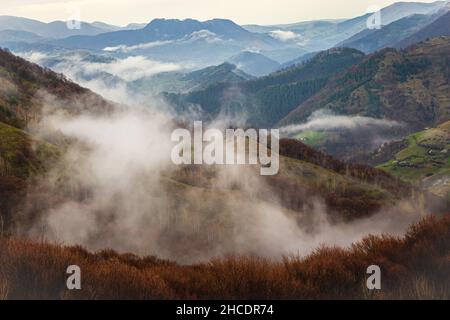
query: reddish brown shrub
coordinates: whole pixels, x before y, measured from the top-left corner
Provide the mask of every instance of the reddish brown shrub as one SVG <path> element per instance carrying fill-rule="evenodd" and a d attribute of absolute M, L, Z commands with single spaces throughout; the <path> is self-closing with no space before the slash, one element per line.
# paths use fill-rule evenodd
<path fill-rule="evenodd" d="M 431 216 L 412 226 L 403 238 L 384 236 L 369 236 L 348 249 L 323 247 L 306 257 L 286 257 L 281 263 L 254 257 L 227 257 L 196 265 L 184 266 L 150 257 L 141 258 L 131 254 L 119 254 L 111 250 L 106 250 L 93 254 L 80 247 L 66 247 L 28 240 L 11 238 L 0 238 L 0 299 L 235 299 L 340 299 L 344 298 L 357 299 L 404 299 L 450 299 L 450 215 L 440 219 Z M 367 267 L 373 264 L 380 265 L 382 272 L 382 290 L 374 292 L 368 291 L 365 286 Z M 72 264 L 80 266 L 82 273 L 82 290 L 66 290 L 66 267 Z"/>

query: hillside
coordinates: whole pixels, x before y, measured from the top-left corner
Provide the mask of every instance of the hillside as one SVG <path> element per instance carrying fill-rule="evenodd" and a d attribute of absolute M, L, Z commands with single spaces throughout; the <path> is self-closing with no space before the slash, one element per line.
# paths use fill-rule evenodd
<path fill-rule="evenodd" d="M 338 114 L 351 115 L 359 115 L 376 118 L 385 118 L 404 123 L 412 130 L 436 125 L 450 119 L 449 99 L 450 83 L 448 70 L 450 47 L 450 37 L 439 37 L 413 46 L 403 51 L 391 49 L 386 49 L 366 57 L 362 62 L 350 68 L 344 73 L 329 83 L 312 97 L 301 104 L 278 124 L 282 125 L 303 122 L 316 110 L 323 109 L 331 110 Z"/>
<path fill-rule="evenodd" d="M 333 47 L 358 34 L 362 34 L 371 33 L 371 30 L 367 30 L 367 20 L 373 13 L 368 13 L 351 19 L 339 20 L 329 20 L 305 21 L 298 23 L 280 25 L 264 26 L 250 25 L 244 27 L 253 32 L 257 32 L 269 34 L 279 30 L 292 32 L 306 41 L 306 47 L 311 51 L 320 51 Z M 431 3 L 413 2 L 397 2 L 381 9 L 381 24 L 386 26 L 394 22 L 412 15 L 428 15 L 436 13 L 445 5 L 445 1 L 436 1 Z M 405 30 L 400 30 L 402 34 Z"/>
<path fill-rule="evenodd" d="M 319 53 L 320 52 L 312 52 L 300 56 L 292 60 L 286 62 L 282 64 L 279 68 L 280 70 L 289 68 L 303 63 L 309 60 Z"/>
<path fill-rule="evenodd" d="M 62 153 L 60 148 L 26 131 L 28 127 L 39 121 L 42 117 L 43 107 L 48 112 L 55 109 L 69 114 L 88 113 L 104 113 L 116 108 L 112 104 L 94 93 L 67 80 L 61 75 L 35 65 L 4 50 L 0 50 L 0 190 L 0 198 L 2 199 L 0 207 L 0 215 L 5 226 L 12 218 L 12 211 L 18 204 L 23 202 L 23 198 L 31 180 L 37 175 L 45 173 Z"/>
<path fill-rule="evenodd" d="M 195 194 L 207 193 L 208 197 L 204 201 L 216 207 L 216 212 L 208 212 L 219 219 L 222 205 L 227 204 L 227 199 L 237 197 L 236 202 L 241 196 L 265 202 L 279 199 L 279 204 L 292 215 L 300 217 L 305 207 L 310 206 L 312 198 L 319 196 L 330 210 L 331 219 L 338 219 L 352 220 L 372 214 L 384 206 L 389 206 L 399 199 L 411 197 L 412 189 L 410 185 L 392 177 L 381 170 L 376 169 L 361 165 L 353 165 L 342 162 L 315 150 L 296 140 L 282 139 L 280 143 L 280 173 L 274 176 L 258 177 L 258 185 L 267 186 L 266 190 L 255 195 L 248 194 L 244 189 L 236 194 L 233 192 L 240 191 L 240 186 L 233 189 L 224 188 L 217 182 L 220 177 L 220 169 L 212 167 L 184 166 L 169 176 L 170 180 L 188 186 L 195 186 L 184 191 L 171 183 L 167 186 L 171 193 L 179 194 L 182 199 L 184 192 L 188 192 L 193 198 Z M 191 204 L 197 211 L 204 207 L 204 203 L 200 205 Z M 223 212 L 221 221 L 227 214 Z M 257 168 L 248 168 L 251 172 Z M 217 192 L 219 196 L 213 196 Z"/>
<path fill-rule="evenodd" d="M 282 140 L 280 148 L 281 156 L 280 175 L 265 178 L 259 177 L 254 168 L 248 168 L 248 175 L 253 172 L 260 184 L 269 186 L 266 191 L 258 194 L 249 194 L 247 190 L 231 186 L 224 188 L 217 182 L 222 172 L 218 168 L 189 166 L 178 168 L 171 173 L 163 174 L 161 182 L 161 191 L 179 200 L 173 202 L 171 214 L 175 216 L 182 214 L 188 205 L 200 215 L 199 220 L 209 216 L 208 224 L 217 228 L 225 218 L 230 199 L 241 199 L 240 201 L 251 199 L 266 202 L 271 205 L 279 205 L 291 215 L 298 216 L 310 202 L 312 196 L 322 198 L 330 213 L 335 219 L 351 220 L 372 214 L 384 206 L 392 206 L 398 199 L 411 196 L 411 187 L 381 171 L 362 166 L 347 165 L 293 140 Z M 40 116 L 39 110 L 47 102 L 39 93 L 44 90 L 63 101 L 62 105 L 53 99 L 53 107 L 73 114 L 102 112 L 114 107 L 93 93 L 74 84 L 61 76 L 30 63 L 7 52 L 2 51 L 0 80 L 5 84 L 2 88 L 3 123 L 0 130 L 2 141 L 0 145 L 2 161 L 2 172 L 1 176 L 2 192 L 15 196 L 8 197 L 15 200 L 4 208 L 2 214 L 12 224 L 28 222 L 31 217 L 21 215 L 19 220 L 15 212 L 27 212 L 27 202 L 19 205 L 23 190 L 28 187 L 30 193 L 37 192 L 40 200 L 39 211 L 34 209 L 32 215 L 38 218 L 40 210 L 45 210 L 60 202 L 86 197 L 91 191 L 75 185 L 65 185 L 66 179 L 60 179 L 58 183 L 34 190 L 33 179 L 37 174 L 45 173 L 48 164 L 58 160 L 59 156 L 67 146 L 65 141 L 62 145 L 60 139 L 52 139 L 53 145 L 23 131 L 31 121 L 37 121 Z M 297 74 L 293 71 L 279 73 L 277 77 L 289 79 L 308 79 L 317 75 L 318 69 L 304 64 L 301 69 L 308 72 Z M 275 78 L 263 78 L 264 83 L 256 81 L 246 83 L 247 87 L 272 84 Z M 165 233 L 167 241 L 175 242 L 181 231 Z M 202 198 L 208 193 L 208 199 L 200 203 L 188 200 L 196 194 Z M 226 228 L 219 232 L 224 236 L 231 231 Z M 327 53 L 318 57 L 316 62 L 327 58 Z M 57 168 L 65 169 L 65 164 L 58 162 Z M 188 228 L 185 236 L 192 237 Z"/>
<path fill-rule="evenodd" d="M 412 35 L 432 21 L 432 17 L 425 15 L 412 15 L 396 21 L 378 30 L 376 29 L 371 30 L 367 29 L 338 44 L 338 47 L 347 47 L 356 49 L 367 53 L 371 53 L 387 47 L 394 47 L 399 42 Z"/>
<path fill-rule="evenodd" d="M 245 72 L 254 76 L 262 76 L 266 75 L 275 71 L 280 67 L 279 63 L 261 54 L 247 51 L 245 51 L 228 59 L 228 62 L 233 64 Z"/>
<path fill-rule="evenodd" d="M 421 29 L 408 37 L 400 41 L 395 46 L 403 48 L 415 43 L 426 40 L 428 38 L 440 36 L 450 36 L 450 11 L 447 11 L 447 13 L 443 15 L 436 20 Z"/>
<path fill-rule="evenodd" d="M 123 45 L 130 46 L 156 41 L 167 41 L 179 39 L 197 32 L 207 31 L 215 35 L 221 36 L 227 39 L 231 39 L 239 41 L 253 41 L 267 44 L 276 43 L 275 39 L 262 35 L 254 34 L 242 28 L 230 20 L 222 19 L 215 19 L 202 22 L 192 19 L 179 20 L 177 19 L 154 19 L 142 29 L 134 30 L 124 30 L 105 33 L 93 36 L 74 36 L 54 42 L 64 47 L 94 49 L 100 50 L 106 47 L 111 47 Z"/>
<path fill-rule="evenodd" d="M 286 115 L 301 102 L 305 100 L 323 88 L 330 78 L 362 60 L 365 54 L 353 49 L 333 49 L 318 54 L 303 64 L 273 73 L 264 77 L 236 84 L 223 83 L 210 86 L 203 90 L 184 95 L 166 94 L 166 98 L 182 113 L 194 104 L 202 107 L 204 119 L 212 119 L 219 114 L 232 116 L 236 115 L 247 119 L 248 124 L 256 126 L 269 127 L 275 124 Z"/>
<path fill-rule="evenodd" d="M 106 111 L 112 107 L 111 103 L 106 101 L 98 95 L 68 80 L 62 75 L 47 69 L 44 69 L 35 64 L 31 63 L 8 52 L 0 49 L 0 122 L 8 124 L 19 128 L 23 128 L 31 121 L 37 121 L 41 115 L 42 107 L 47 104 L 52 103 L 53 107 L 57 107 L 72 113 L 78 113 L 86 110 L 88 104 L 90 112 L 102 112 Z"/>
<path fill-rule="evenodd" d="M 33 33 L 24 31 L 14 30 L 1 30 L 0 33 L 0 44 L 14 42 L 33 42 L 41 40 L 43 40 L 43 38 Z"/>
<path fill-rule="evenodd" d="M 11 30 L 28 32 L 44 38 L 63 38 L 76 35 L 95 35 L 108 31 L 99 25 L 95 25 L 83 22 L 80 24 L 80 28 L 69 29 L 66 22 L 62 21 L 55 21 L 48 23 L 44 23 L 36 20 L 18 17 L 1 15 L 0 18 L 0 30 Z"/>
<path fill-rule="evenodd" d="M 191 299 L 450 299 L 450 36 L 427 37 L 446 34 L 445 0 L 431 3 L 400 2 L 381 9 L 381 29 L 369 30 L 371 12 L 351 19 L 309 21 L 269 26 L 241 26 L 229 19 L 154 19 L 149 23 L 118 26 L 102 22 L 82 23 L 82 30 L 67 30 L 65 21 L 46 22 L 0 15 L 0 299 Z M 131 9 L 128 4 L 116 5 L 95 17 L 91 11 L 89 22 L 111 13 L 107 21 L 145 21 L 151 5 L 143 3 Z M 179 15 L 210 16 L 218 12 L 238 20 L 243 13 L 230 11 L 229 3 L 213 7 L 186 2 L 169 12 Z M 277 2 L 253 8 L 259 22 L 276 18 Z M 81 270 L 81 289 L 69 286 L 77 275 L 69 275 L 74 265 Z M 380 267 L 382 289 L 369 287 L 373 279 Z M 163 14 L 168 7 L 160 3 L 149 15 Z M 398 41 L 425 38 L 404 48 Z M 117 16 L 111 14 L 126 7 L 127 15 Z M 35 5 L 17 8 L 35 10 Z M 66 6 L 58 2 L 47 7 Z M 312 17 L 308 10 L 299 14 Z"/>
<path fill-rule="evenodd" d="M 26 120 L 33 121 L 29 115 L 15 126 L 1 124 L 1 150 L 0 193 L 9 200 L 1 203 L 2 234 L 14 235 L 32 232 L 36 237 L 47 236 L 52 239 L 54 229 L 47 234 L 45 230 L 56 227 L 47 218 L 55 213 L 62 214 L 63 219 L 73 218 L 82 223 L 96 219 L 96 228 L 80 225 L 82 232 L 64 240 L 70 243 L 85 243 L 91 248 L 113 247 L 121 250 L 141 254 L 156 252 L 159 257 L 189 263 L 223 254 L 241 252 L 247 254 L 257 253 L 267 241 L 280 241 L 271 231 L 274 220 L 284 232 L 308 232 L 314 229 L 317 219 L 324 219 L 328 225 L 354 223 L 396 209 L 399 203 L 408 203 L 397 217 L 402 221 L 404 211 L 415 216 L 417 211 L 440 213 L 445 207 L 441 198 L 421 192 L 416 188 L 380 170 L 365 166 L 348 164 L 321 153 L 295 140 L 280 140 L 280 170 L 276 176 L 260 176 L 259 166 L 203 166 L 191 165 L 177 166 L 164 162 L 164 170 L 149 169 L 139 161 L 148 162 L 137 142 L 137 149 L 128 136 L 123 134 L 124 130 L 134 130 L 135 124 L 108 128 L 106 134 L 101 129 L 105 121 L 94 122 L 94 135 L 76 143 L 78 135 L 70 139 L 57 132 L 45 134 L 45 139 L 26 133 Z M 98 96 L 49 71 L 4 52 L 3 56 L 2 75 L 24 86 L 20 95 L 35 102 L 35 117 L 39 118 L 39 104 L 45 104 L 38 92 L 44 90 L 65 98 L 63 106 L 53 99 L 52 106 L 60 111 L 65 110 L 75 116 L 81 112 L 85 115 L 104 111 L 93 103 L 99 99 L 102 104 L 114 108 Z M 362 53 L 350 49 L 351 56 L 343 54 L 342 49 L 317 55 L 316 64 L 299 66 L 305 72 L 284 71 L 276 75 L 280 78 L 306 81 L 321 73 L 321 61 L 340 67 L 340 63 L 351 60 L 354 54 L 363 59 Z M 153 248 L 133 242 L 130 232 L 151 235 Z M 131 150 L 143 158 L 123 162 L 121 148 L 118 159 L 114 151 L 117 144 L 127 153 Z M 109 169 L 105 178 L 103 169 L 124 165 L 126 174 L 119 174 L 111 184 Z M 276 78 L 267 77 L 256 81 L 245 82 L 247 86 L 255 88 L 276 83 Z M 11 119 L 22 119 L 8 99 L 3 104 Z M 139 223 L 134 228 L 118 231 L 114 226 L 121 226 L 130 218 Z M 89 139 L 100 144 L 107 139 L 106 149 L 99 148 L 102 157 L 106 151 L 107 160 L 102 160 L 96 147 Z M 259 238 L 256 243 L 242 248 L 241 242 L 253 236 Z M 83 109 L 73 107 L 70 97 L 84 102 Z M 279 254 L 278 247 L 285 248 L 283 242 L 277 244 L 271 254 Z M 113 244 L 103 234 L 112 234 L 117 241 Z M 108 126 L 118 120 L 112 117 L 106 121 Z M 83 95 L 89 96 L 92 100 L 83 100 Z M 24 114 L 34 114 L 24 108 Z M 249 229 L 248 219 L 254 221 Z M 150 154 L 161 152 L 149 149 Z M 11 90 L 3 95 L 11 97 Z"/>
<path fill-rule="evenodd" d="M 412 46 L 404 50 L 385 49 L 368 56 L 361 62 L 327 83 L 321 90 L 297 107 L 277 124 L 282 127 L 294 128 L 299 124 L 307 125 L 317 120 L 317 114 L 331 113 L 331 117 L 346 118 L 342 128 L 319 128 L 314 130 L 294 132 L 289 136 L 301 139 L 319 149 L 346 161 L 366 161 L 368 155 L 383 143 L 400 139 L 411 133 L 422 130 L 427 127 L 433 127 L 449 119 L 450 115 L 449 101 L 450 83 L 448 70 L 450 47 L 450 38 L 440 37 Z M 357 123 L 368 122 L 363 126 Z M 333 119 L 328 116 L 321 119 L 329 119 Z"/>
<path fill-rule="evenodd" d="M 160 73 L 150 77 L 147 77 L 134 81 L 131 85 L 135 90 L 157 94 L 164 92 L 184 93 L 197 90 L 201 90 L 211 85 L 225 82 L 230 83 L 237 83 L 252 79 L 254 77 L 237 68 L 236 66 L 229 63 L 224 63 L 217 66 L 213 66 L 198 70 L 186 73 L 174 72 L 170 72 Z"/>
<path fill-rule="evenodd" d="M 422 183 L 421 184 L 426 188 L 435 193 L 443 196 L 450 195 L 450 120 L 434 128 L 429 129 L 410 135 L 406 140 L 407 142 L 404 148 L 397 152 L 391 160 L 377 167 L 406 181 Z"/>

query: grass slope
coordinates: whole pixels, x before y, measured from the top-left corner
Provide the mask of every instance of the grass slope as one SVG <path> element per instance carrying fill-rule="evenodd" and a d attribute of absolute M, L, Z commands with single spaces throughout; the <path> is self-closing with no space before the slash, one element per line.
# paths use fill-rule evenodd
<path fill-rule="evenodd" d="M 60 154 L 60 150 L 55 146 L 39 139 L 32 137 L 24 131 L 5 124 L 0 122 L 0 176 L 8 176 L 12 175 L 21 178 L 25 178 L 25 179 L 31 175 L 45 170 L 45 162 L 52 158 L 56 157 Z"/>
<path fill-rule="evenodd" d="M 378 168 L 382 169 L 393 175 L 401 178 L 407 181 L 414 182 L 423 181 L 426 185 L 439 194 L 443 194 L 450 191 L 450 120 L 435 128 L 428 129 L 411 135 L 406 139 L 408 143 L 407 147 L 398 152 L 392 160 L 378 166 Z"/>

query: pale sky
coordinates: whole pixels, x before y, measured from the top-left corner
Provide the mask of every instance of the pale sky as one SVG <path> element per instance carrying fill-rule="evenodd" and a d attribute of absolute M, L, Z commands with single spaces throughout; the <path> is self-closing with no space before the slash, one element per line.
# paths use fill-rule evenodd
<path fill-rule="evenodd" d="M 354 17 L 365 13 L 373 6 L 383 7 L 398 1 L 392 0 L 0 0 L 0 15 L 10 15 L 26 17 L 48 22 L 56 20 L 69 20 L 74 12 L 80 11 L 81 20 L 89 22 L 100 21 L 120 25 L 125 25 L 131 22 L 148 22 L 155 18 L 192 18 L 200 20 L 207 20 L 213 18 L 224 18 L 231 19 L 240 24 L 271 24 L 290 23 L 308 20 L 344 18 Z M 418 0 L 415 2 L 432 2 L 435 0 Z"/>

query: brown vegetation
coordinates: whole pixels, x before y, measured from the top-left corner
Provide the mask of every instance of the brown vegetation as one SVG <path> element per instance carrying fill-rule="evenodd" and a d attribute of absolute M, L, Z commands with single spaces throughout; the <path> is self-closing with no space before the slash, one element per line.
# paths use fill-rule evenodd
<path fill-rule="evenodd" d="M 231 257 L 213 260 L 207 263 L 189 266 L 184 266 L 150 257 L 142 258 L 129 254 L 120 254 L 107 250 L 93 254 L 80 247 L 65 247 L 22 239 L 0 238 L 0 299 L 176 299 L 180 298 L 199 299 L 346 299 L 450 299 L 450 214 L 440 219 L 431 216 L 412 226 L 403 238 L 369 236 L 349 249 L 322 247 L 306 258 L 292 257 L 279 263 L 254 257 Z M 382 289 L 374 291 L 366 290 L 366 268 L 371 264 L 380 265 L 382 272 Z M 82 272 L 82 290 L 66 290 L 66 267 L 73 264 L 80 265 Z"/>
<path fill-rule="evenodd" d="M 309 162 L 328 169 L 340 174 L 346 175 L 368 183 L 372 183 L 380 186 L 399 196 L 408 196 L 411 192 L 411 185 L 396 178 L 381 170 L 366 165 L 347 163 L 331 156 L 316 150 L 297 140 L 291 139 L 280 139 L 280 154 L 289 157 L 301 160 L 305 160 Z"/>
<path fill-rule="evenodd" d="M 0 49 L 0 122 L 2 122 L 22 129 L 31 123 L 39 120 L 42 115 L 42 107 L 45 105 L 74 114 L 81 112 L 96 113 L 105 113 L 113 110 L 116 106 L 91 91 L 80 86 L 69 80 L 63 75 L 41 67 L 14 55 L 6 50 Z"/>

